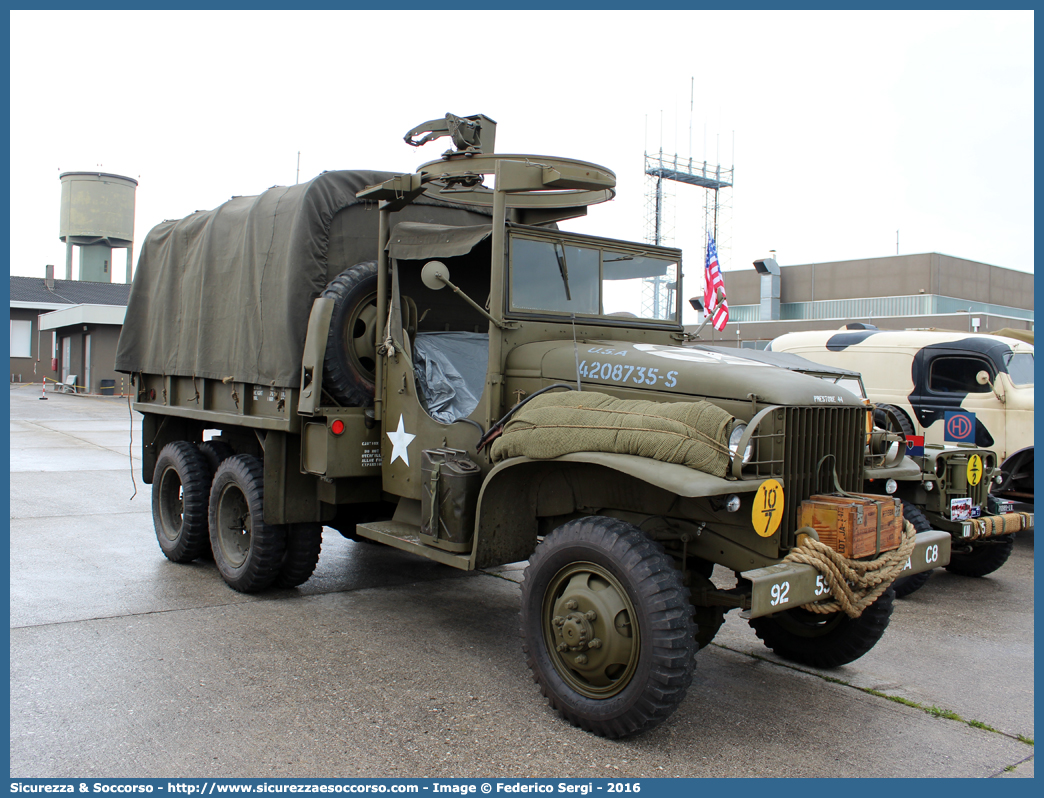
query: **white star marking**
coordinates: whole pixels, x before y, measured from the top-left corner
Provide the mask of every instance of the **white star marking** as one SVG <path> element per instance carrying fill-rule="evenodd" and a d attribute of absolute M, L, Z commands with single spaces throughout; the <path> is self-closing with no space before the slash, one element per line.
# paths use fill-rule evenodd
<path fill-rule="evenodd" d="M 395 460 L 401 458 L 407 467 L 409 466 L 408 451 L 408 445 L 415 439 L 415 435 L 408 433 L 404 430 L 404 423 L 401 413 L 396 431 L 386 433 L 393 446 L 392 456 L 389 464 L 393 464 Z"/>

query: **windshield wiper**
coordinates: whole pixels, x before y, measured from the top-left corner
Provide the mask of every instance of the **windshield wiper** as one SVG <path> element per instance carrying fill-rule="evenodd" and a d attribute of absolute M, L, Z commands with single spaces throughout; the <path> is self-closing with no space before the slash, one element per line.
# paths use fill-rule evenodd
<path fill-rule="evenodd" d="M 564 285 L 567 301 L 571 301 L 571 296 L 568 277 L 568 270 L 564 247 L 560 243 L 556 242 L 554 248 L 555 253 Z"/>

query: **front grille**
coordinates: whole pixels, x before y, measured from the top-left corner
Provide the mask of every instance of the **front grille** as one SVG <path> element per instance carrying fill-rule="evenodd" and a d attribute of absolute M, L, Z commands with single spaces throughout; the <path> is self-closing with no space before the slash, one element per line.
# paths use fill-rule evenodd
<path fill-rule="evenodd" d="M 791 407 L 786 409 L 785 443 L 783 484 L 785 499 L 784 531 L 788 533 L 797 529 L 796 520 L 801 502 L 814 494 L 835 492 L 833 475 L 835 471 L 840 489 L 849 492 L 857 492 L 863 489 L 863 464 L 866 430 L 866 409 L 857 407 L 819 408 Z"/>
<path fill-rule="evenodd" d="M 760 477 L 772 477 L 782 482 L 785 499 L 782 529 L 784 541 L 790 541 L 797 526 L 797 517 L 801 502 L 814 494 L 835 492 L 834 471 L 841 489 L 848 492 L 859 492 L 863 486 L 863 464 L 866 439 L 866 409 L 859 407 L 776 407 L 766 410 L 753 436 L 756 448 L 754 462 L 743 472 Z"/>
<path fill-rule="evenodd" d="M 978 483 L 973 486 L 968 479 L 968 467 L 972 454 L 978 454 L 982 462 L 981 469 L 987 469 L 986 461 L 989 455 L 984 452 L 941 453 L 939 459 L 946 463 L 940 486 L 940 493 L 945 494 L 941 514 L 945 517 L 950 518 L 949 498 L 968 497 L 973 505 L 983 507 L 987 505 L 990 481 L 987 475 L 981 471 Z M 942 470 L 937 467 L 937 474 Z"/>

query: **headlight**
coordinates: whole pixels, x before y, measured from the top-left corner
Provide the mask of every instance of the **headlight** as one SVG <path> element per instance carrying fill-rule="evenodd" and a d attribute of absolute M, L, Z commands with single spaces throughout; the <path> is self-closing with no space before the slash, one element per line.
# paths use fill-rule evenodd
<path fill-rule="evenodd" d="M 744 423 L 740 422 L 735 424 L 729 438 L 729 449 L 732 457 L 736 457 L 741 439 L 748 426 Z M 749 463 L 752 457 L 753 451 L 753 442 L 749 441 L 743 453 L 742 460 L 743 465 Z"/>
<path fill-rule="evenodd" d="M 897 484 L 896 480 L 892 479 L 888 479 L 885 484 L 885 489 L 886 493 L 890 495 L 895 493 L 897 489 Z"/>

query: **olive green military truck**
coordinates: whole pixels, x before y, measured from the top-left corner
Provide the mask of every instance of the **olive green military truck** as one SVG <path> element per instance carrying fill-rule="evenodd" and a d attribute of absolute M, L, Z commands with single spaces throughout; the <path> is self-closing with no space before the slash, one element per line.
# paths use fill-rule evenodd
<path fill-rule="evenodd" d="M 492 120 L 448 115 L 407 133 L 410 145 L 449 135 L 455 147 L 411 174 L 338 170 L 157 226 L 144 242 L 119 346 L 116 368 L 131 375 L 143 423 L 142 478 L 152 484 L 155 530 L 163 554 L 180 563 L 211 552 L 223 580 L 240 592 L 295 586 L 309 578 L 318 561 L 323 525 L 469 571 L 528 559 L 522 590 L 522 644 L 536 681 L 561 716 L 595 733 L 619 738 L 654 726 L 676 709 L 692 679 L 696 649 L 714 637 L 727 610 L 739 610 L 775 652 L 818 667 L 847 664 L 872 648 L 887 627 L 893 600 L 892 581 L 908 559 L 916 572 L 949 559 L 949 535 L 905 529 L 900 547 L 882 551 L 880 529 L 872 558 L 829 564 L 813 529 L 796 524 L 801 504 L 815 493 L 856 491 L 863 486 L 869 410 L 849 392 L 824 390 L 821 380 L 682 348 L 680 250 L 565 232 L 557 225 L 614 196 L 616 176 L 605 167 L 569 158 L 495 153 Z M 715 563 L 736 574 L 736 586 L 720 588 L 710 578 Z"/>

